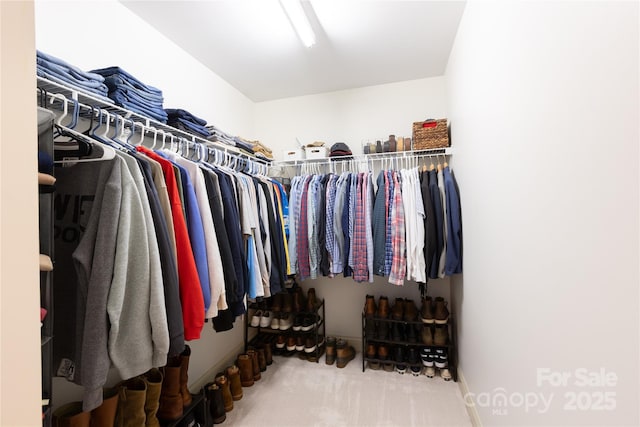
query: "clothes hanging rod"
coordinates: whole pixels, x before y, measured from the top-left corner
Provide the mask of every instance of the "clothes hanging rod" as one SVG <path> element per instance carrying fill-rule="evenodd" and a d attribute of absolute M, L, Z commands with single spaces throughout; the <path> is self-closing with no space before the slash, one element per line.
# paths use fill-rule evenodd
<path fill-rule="evenodd" d="M 38 76 L 37 79 L 37 88 L 49 94 L 58 94 L 63 96 L 72 102 L 77 102 L 86 108 L 98 108 L 106 111 L 112 114 L 116 114 L 123 118 L 143 125 L 145 129 L 151 132 L 157 130 L 161 131 L 170 136 L 171 135 L 202 144 L 210 148 L 218 149 L 230 154 L 237 156 L 269 166 L 271 161 L 244 152 L 236 147 L 218 142 L 205 139 L 157 121 L 94 97 L 77 89 L 60 84 Z"/>
<path fill-rule="evenodd" d="M 441 156 L 451 156 L 454 150 L 450 147 L 433 149 L 396 152 L 378 153 L 348 156 L 333 158 L 304 159 L 272 161 L 270 165 L 274 167 L 279 166 L 285 167 L 290 166 L 290 167 L 307 165 L 311 164 L 320 166 L 324 165 L 333 164 L 338 165 L 349 162 L 356 163 L 367 163 L 371 161 L 381 161 L 411 159 L 417 159 Z"/>

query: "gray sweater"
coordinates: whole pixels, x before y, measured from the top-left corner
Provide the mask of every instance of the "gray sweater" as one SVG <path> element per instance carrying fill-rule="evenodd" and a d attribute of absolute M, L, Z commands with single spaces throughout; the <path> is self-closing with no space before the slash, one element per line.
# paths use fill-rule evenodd
<path fill-rule="evenodd" d="M 54 335 L 54 356 L 59 365 L 58 375 L 84 386 L 83 410 L 89 411 L 102 403 L 102 391 L 112 359 L 122 378 L 127 378 L 164 363 L 168 346 L 168 336 L 165 313 L 164 324 L 159 312 L 164 312 L 164 305 L 152 298 L 152 258 L 149 254 L 149 236 L 141 197 L 130 171 L 119 156 L 111 160 L 56 167 L 55 230 L 54 310 L 56 317 Z M 94 150 L 101 150 L 96 143 Z"/>

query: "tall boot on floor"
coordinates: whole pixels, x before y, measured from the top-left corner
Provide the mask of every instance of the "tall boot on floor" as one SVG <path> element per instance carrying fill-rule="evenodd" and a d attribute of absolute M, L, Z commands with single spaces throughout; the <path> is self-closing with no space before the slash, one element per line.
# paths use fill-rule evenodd
<path fill-rule="evenodd" d="M 266 358 L 265 354 L 264 347 L 258 347 L 256 351 L 258 356 L 259 369 L 262 372 L 266 371 L 267 367 Z"/>
<path fill-rule="evenodd" d="M 56 409 L 53 413 L 53 427 L 89 427 L 90 425 L 91 413 L 82 411 L 82 402 L 71 402 Z"/>
<path fill-rule="evenodd" d="M 239 368 L 235 364 L 226 369 L 226 375 L 229 380 L 231 395 L 232 393 L 232 398 L 235 402 L 243 398 L 243 391 L 241 381 Z"/>
<path fill-rule="evenodd" d="M 230 384 L 228 378 L 222 373 L 218 373 L 215 378 L 215 382 L 222 391 L 222 394 L 225 412 L 229 412 L 233 410 L 234 405 L 232 395 L 230 389 Z"/>
<path fill-rule="evenodd" d="M 251 349 L 247 351 L 247 355 L 251 358 L 252 364 L 253 381 L 259 381 L 261 378 L 260 368 L 259 366 L 258 355 L 256 351 L 252 349 Z"/>
<path fill-rule="evenodd" d="M 116 427 L 140 427 L 145 425 L 146 416 L 145 411 L 146 389 L 146 383 L 141 377 L 135 377 L 124 382 L 120 385 L 116 423 Z"/>
<path fill-rule="evenodd" d="M 189 391 L 188 386 L 188 374 L 189 362 L 191 351 L 190 347 L 187 345 L 185 345 L 185 350 L 181 353 L 180 358 L 181 363 L 180 378 L 180 392 L 182 396 L 183 406 L 186 407 L 190 405 L 192 401 L 192 397 Z"/>
<path fill-rule="evenodd" d="M 270 342 L 265 342 L 263 345 L 264 352 L 266 365 L 269 366 L 273 363 L 272 352 L 272 343 Z"/>
<path fill-rule="evenodd" d="M 143 375 L 143 378 L 146 383 L 147 388 L 145 404 L 146 423 L 144 427 L 158 427 L 160 426 L 157 414 L 159 407 L 160 396 L 162 387 L 163 377 L 159 369 L 153 368 Z"/>
<path fill-rule="evenodd" d="M 327 337 L 326 342 L 326 352 L 325 361 L 327 365 L 331 365 L 335 362 L 336 354 L 336 338 L 334 337 Z"/>
<path fill-rule="evenodd" d="M 181 369 L 179 357 L 170 358 L 166 366 L 161 369 L 163 377 L 157 417 L 163 420 L 175 420 L 183 415 L 183 403 L 182 396 L 180 392 L 180 379 Z"/>
<path fill-rule="evenodd" d="M 118 401 L 119 397 L 118 392 L 118 388 L 115 387 L 110 389 L 105 389 L 103 392 L 103 403 L 98 407 L 91 411 L 91 422 L 90 420 L 91 427 L 113 427 L 115 423 L 116 413 L 118 405 Z"/>
<path fill-rule="evenodd" d="M 336 343 L 336 364 L 338 368 L 344 368 L 348 363 L 350 361 L 355 358 L 355 350 L 353 346 L 349 345 L 347 341 L 342 339 L 338 339 Z"/>
<path fill-rule="evenodd" d="M 204 386 L 209 408 L 210 413 L 214 424 L 220 424 L 226 420 L 226 413 L 224 407 L 224 403 L 222 395 L 222 391 L 218 385 L 214 383 L 209 383 Z"/>
<path fill-rule="evenodd" d="M 249 387 L 253 386 L 254 382 L 253 375 L 253 364 L 252 357 L 247 354 L 240 354 L 237 359 L 236 364 L 239 368 L 241 383 L 242 387 Z"/>

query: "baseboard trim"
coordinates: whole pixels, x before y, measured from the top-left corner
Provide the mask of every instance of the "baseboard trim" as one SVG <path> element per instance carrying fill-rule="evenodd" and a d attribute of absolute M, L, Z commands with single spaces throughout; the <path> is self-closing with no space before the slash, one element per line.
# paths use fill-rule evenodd
<path fill-rule="evenodd" d="M 471 405 L 465 404 L 465 406 L 471 422 L 474 427 L 482 427 L 482 423 L 475 403 Z M 465 403 L 471 398 L 464 398 L 468 395 L 469 391 L 468 385 L 461 369 L 459 367 L 457 368 L 458 384 Z"/>
<path fill-rule="evenodd" d="M 226 354 L 218 363 L 213 366 L 194 382 L 189 384 L 189 390 L 193 393 L 198 392 L 208 383 L 214 381 L 216 373 L 223 371 L 227 367 L 234 364 L 238 354 L 242 353 L 244 349 L 244 343 L 242 342 Z"/>

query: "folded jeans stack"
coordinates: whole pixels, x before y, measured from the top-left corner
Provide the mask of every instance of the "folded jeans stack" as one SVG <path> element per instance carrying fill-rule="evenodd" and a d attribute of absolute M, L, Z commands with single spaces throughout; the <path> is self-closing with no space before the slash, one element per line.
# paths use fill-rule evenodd
<path fill-rule="evenodd" d="M 183 109 L 164 109 L 168 116 L 167 124 L 187 132 L 196 134 L 204 138 L 208 138 L 211 135 L 206 126 L 206 120 L 202 119 Z"/>
<path fill-rule="evenodd" d="M 259 141 L 255 140 L 257 141 L 246 141 L 252 144 L 252 147 L 253 151 L 257 157 L 261 157 L 268 160 L 272 160 L 273 158 L 273 154 L 271 149 L 263 144 Z"/>
<path fill-rule="evenodd" d="M 218 142 L 235 147 L 236 145 L 235 140 L 234 142 L 234 137 L 224 132 L 213 125 L 206 126 L 210 136 L 207 138 L 211 141 Z"/>
<path fill-rule="evenodd" d="M 105 80 L 103 76 L 92 72 L 85 72 L 74 66 L 60 59 L 42 52 L 38 50 L 36 55 L 37 69 L 37 75 L 59 84 L 79 90 L 106 102 L 112 102 L 108 97 L 108 89 L 104 82 Z"/>
<path fill-rule="evenodd" d="M 156 88 L 145 84 L 119 67 L 115 66 L 102 69 L 94 70 L 90 72 L 102 75 L 105 79 L 105 83 L 108 88 L 108 95 L 116 104 L 136 113 L 149 117 L 163 123 L 167 123 L 167 114 L 163 108 L 163 96 L 162 91 Z"/>

